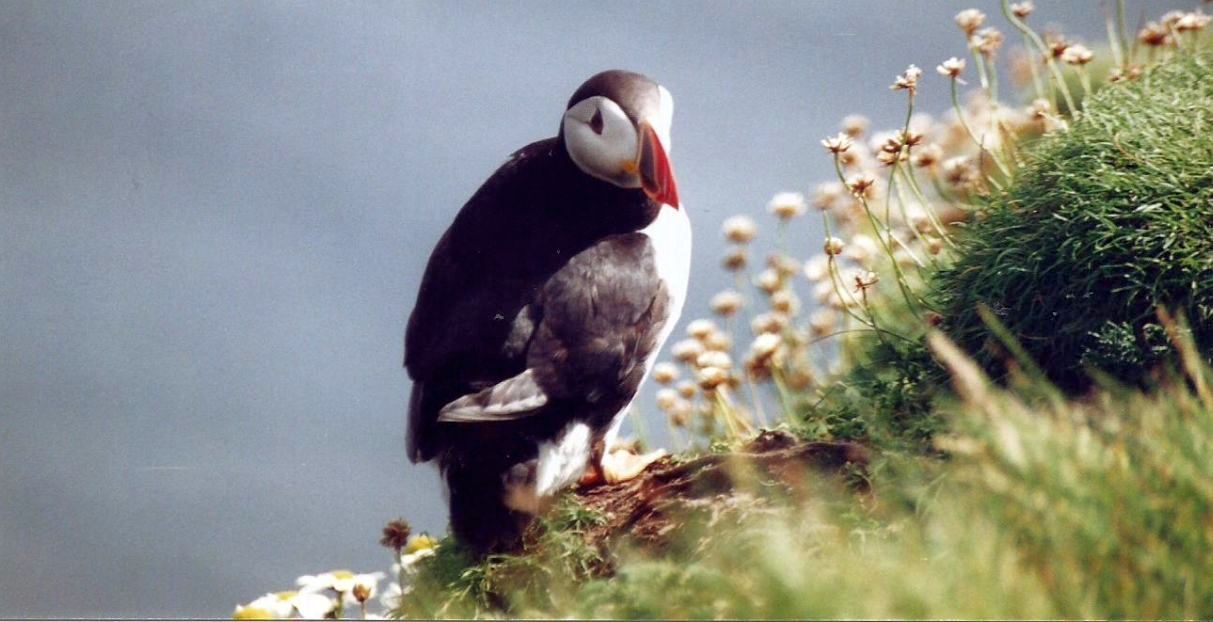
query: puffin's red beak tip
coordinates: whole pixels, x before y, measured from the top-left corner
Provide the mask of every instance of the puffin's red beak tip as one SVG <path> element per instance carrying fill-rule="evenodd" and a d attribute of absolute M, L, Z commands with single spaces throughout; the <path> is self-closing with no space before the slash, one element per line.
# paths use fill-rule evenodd
<path fill-rule="evenodd" d="M 647 123 L 641 123 L 641 142 L 639 162 L 639 171 L 643 189 L 650 198 L 661 203 L 669 205 L 677 209 L 680 205 L 671 163 L 656 131 Z"/>

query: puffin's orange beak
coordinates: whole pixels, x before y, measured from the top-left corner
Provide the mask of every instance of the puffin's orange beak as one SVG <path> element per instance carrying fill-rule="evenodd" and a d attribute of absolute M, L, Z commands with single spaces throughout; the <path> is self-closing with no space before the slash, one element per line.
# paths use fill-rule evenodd
<path fill-rule="evenodd" d="M 643 190 L 653 200 L 679 208 L 679 200 L 671 163 L 657 133 L 647 122 L 640 122 L 640 151 L 638 165 Z"/>

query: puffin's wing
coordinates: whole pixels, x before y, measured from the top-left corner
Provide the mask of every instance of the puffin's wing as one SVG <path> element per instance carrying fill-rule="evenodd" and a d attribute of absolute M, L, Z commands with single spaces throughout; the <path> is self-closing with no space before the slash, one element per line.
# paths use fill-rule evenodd
<path fill-rule="evenodd" d="M 438 422 L 487 422 L 520 419 L 536 413 L 538 409 L 548 403 L 548 396 L 536 382 L 533 370 L 528 369 L 522 373 L 476 393 L 464 396 L 449 403 L 440 410 Z"/>
<path fill-rule="evenodd" d="M 648 237 L 640 232 L 610 236 L 577 255 L 545 284 L 541 297 L 542 320 L 536 327 L 527 355 L 527 366 L 533 370 L 536 381 L 552 399 L 571 399 L 590 404 L 619 404 L 620 409 L 630 401 L 647 371 L 646 362 L 657 350 L 662 329 L 669 318 L 671 301 L 668 289 L 656 270 L 654 249 Z"/>
<path fill-rule="evenodd" d="M 530 283 L 528 272 L 517 267 L 535 265 L 539 234 L 525 228 L 527 206 L 535 202 L 534 194 L 544 187 L 556 139 L 547 139 L 520 149 L 490 177 L 463 207 L 432 252 L 406 329 L 404 364 L 413 383 L 409 405 L 407 441 L 408 455 L 415 463 L 433 458 L 441 442 L 435 428 L 440 410 L 451 401 L 482 390 L 525 369 L 521 354 L 531 328 L 527 315 L 518 313 L 543 283 Z"/>
<path fill-rule="evenodd" d="M 619 406 L 631 400 L 646 370 L 645 362 L 657 348 L 659 331 L 667 320 L 669 293 L 654 271 L 652 247 L 647 236 L 635 233 L 611 236 L 574 257 L 546 283 L 536 304 L 541 317 L 526 352 L 527 368 L 523 372 L 487 388 L 461 396 L 440 408 L 439 423 L 499 422 L 520 419 L 546 412 L 544 408 L 551 400 L 566 400 L 584 404 L 609 404 L 607 415 L 614 415 Z"/>

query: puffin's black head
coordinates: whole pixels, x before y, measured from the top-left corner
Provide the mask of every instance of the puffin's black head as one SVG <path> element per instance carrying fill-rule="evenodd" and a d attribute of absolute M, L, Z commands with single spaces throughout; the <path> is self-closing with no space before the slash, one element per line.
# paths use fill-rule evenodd
<path fill-rule="evenodd" d="M 654 200 L 678 208 L 679 202 L 672 167 L 668 156 L 673 105 L 672 97 L 666 89 L 641 74 L 619 70 L 610 70 L 596 74 L 579 87 L 570 100 L 562 122 L 561 137 L 571 159 L 584 173 L 624 188 L 641 188 Z"/>

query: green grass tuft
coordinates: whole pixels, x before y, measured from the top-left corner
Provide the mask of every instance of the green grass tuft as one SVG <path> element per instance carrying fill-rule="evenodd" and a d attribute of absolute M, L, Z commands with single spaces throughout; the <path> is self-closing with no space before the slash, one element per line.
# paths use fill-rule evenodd
<path fill-rule="evenodd" d="M 985 304 L 1054 382 L 1071 391 L 1087 387 L 1092 368 L 1129 382 L 1141 382 L 1170 352 L 1155 319 L 1157 305 L 1183 311 L 1193 323 L 1198 348 L 1207 359 L 1213 350 L 1213 54 L 1203 53 L 1177 59 L 1151 70 L 1139 80 L 1107 87 L 1089 99 L 1084 117 L 1068 130 L 1046 138 L 1031 151 L 1029 162 L 1010 187 L 987 198 L 982 218 L 968 227 L 955 264 L 936 275 L 933 284 L 944 311 L 946 332 L 991 370 L 996 370 L 1002 353 L 978 309 Z"/>

